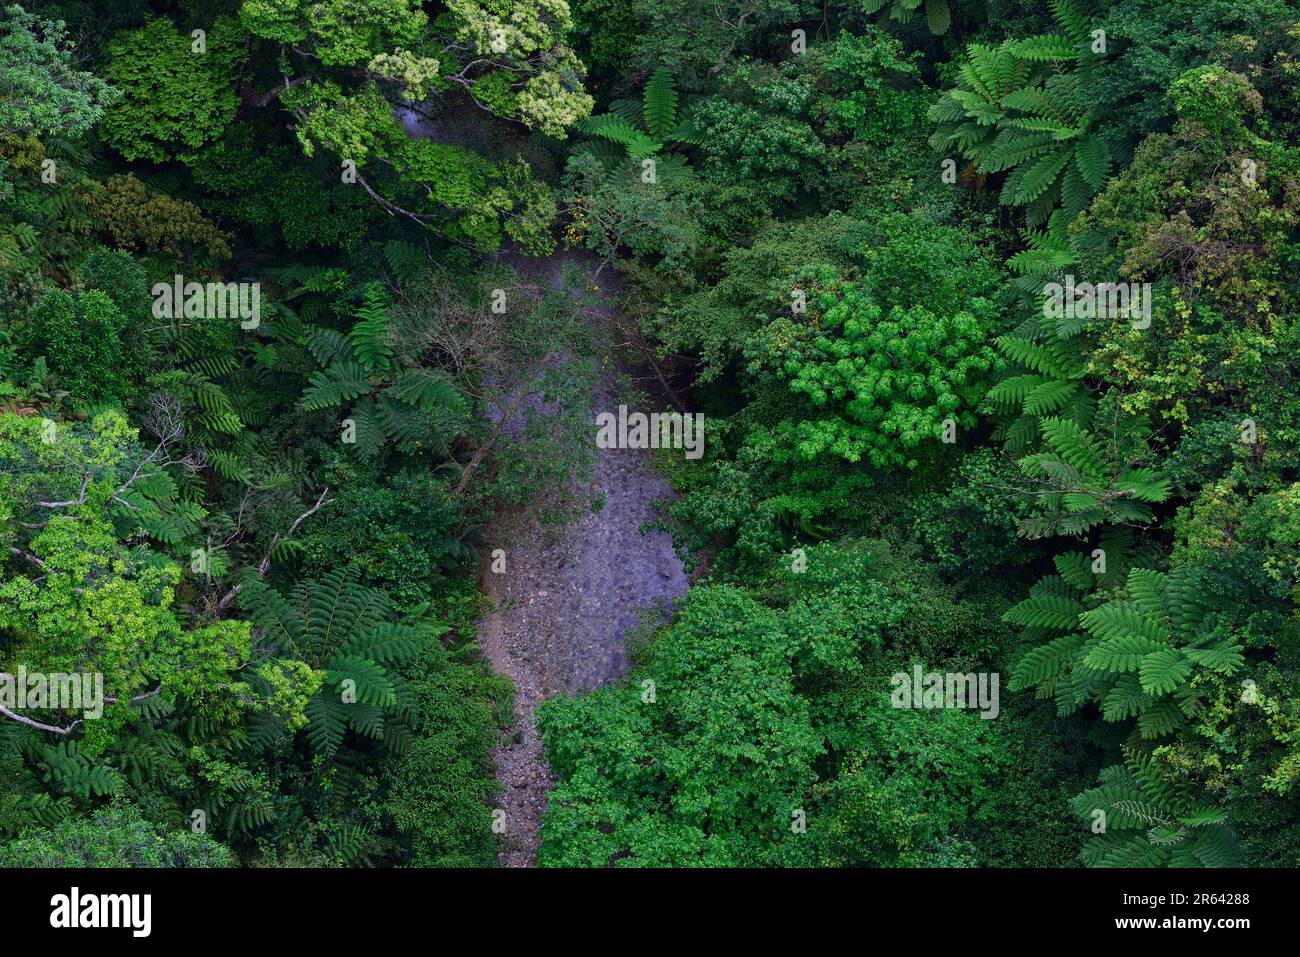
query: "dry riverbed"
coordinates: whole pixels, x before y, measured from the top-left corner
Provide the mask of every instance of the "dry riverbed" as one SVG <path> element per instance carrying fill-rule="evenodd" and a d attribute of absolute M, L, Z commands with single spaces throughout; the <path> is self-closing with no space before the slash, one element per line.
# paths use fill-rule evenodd
<path fill-rule="evenodd" d="M 593 491 L 603 496 L 603 507 L 559 529 L 542 529 L 527 509 L 502 511 L 486 530 L 481 587 L 495 608 L 479 625 L 479 643 L 495 670 L 512 678 L 517 690 L 515 734 L 502 742 L 496 754 L 506 828 L 502 863 L 507 866 L 532 866 L 536 862 L 539 824 L 551 783 L 544 752 L 533 718 L 538 703 L 555 695 L 598 687 L 625 672 L 624 636 L 643 610 L 661 607 L 686 592 L 688 580 L 666 533 L 641 534 L 641 526 L 655 517 L 652 503 L 671 494 L 667 480 L 653 469 L 649 450 L 601 449 L 590 480 Z M 565 264 L 576 257 L 561 254 L 540 260 L 513 259 L 515 267 L 555 286 Z M 615 411 L 619 405 L 612 374 L 601 382 L 591 400 L 592 442 L 597 411 Z M 491 571 L 491 551 L 498 547 L 505 551 L 505 572 Z"/>

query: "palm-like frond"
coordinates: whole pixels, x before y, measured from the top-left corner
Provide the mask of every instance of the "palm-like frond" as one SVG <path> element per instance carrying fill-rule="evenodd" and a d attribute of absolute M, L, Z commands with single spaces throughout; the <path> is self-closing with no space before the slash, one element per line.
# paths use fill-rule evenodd
<path fill-rule="evenodd" d="M 678 104 L 675 86 L 671 73 L 667 68 L 661 66 L 655 70 L 647 82 L 643 92 L 643 108 L 644 126 L 650 137 L 662 142 L 674 128 Z"/>
<path fill-rule="evenodd" d="M 348 731 L 400 745 L 409 738 L 409 728 L 418 714 L 414 697 L 395 668 L 411 660 L 444 629 L 424 620 L 398 619 L 392 603 L 384 592 L 361 584 L 354 568 L 336 570 L 316 580 L 300 582 L 288 597 L 262 581 L 247 581 L 239 595 L 240 604 L 253 620 L 258 638 L 301 658 L 326 674 L 323 685 L 307 702 L 305 735 L 312 748 L 328 759 L 334 757 L 345 744 Z"/>

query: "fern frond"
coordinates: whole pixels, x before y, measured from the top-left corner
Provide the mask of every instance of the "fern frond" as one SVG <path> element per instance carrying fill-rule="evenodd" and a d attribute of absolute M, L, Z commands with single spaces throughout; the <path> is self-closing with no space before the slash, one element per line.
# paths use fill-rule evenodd
<path fill-rule="evenodd" d="M 305 410 L 310 411 L 341 405 L 347 401 L 369 393 L 371 386 L 365 369 L 359 362 L 341 361 L 335 363 L 325 370 L 314 373 L 309 380 L 309 386 L 303 393 L 302 405 Z"/>
<path fill-rule="evenodd" d="M 677 108 L 677 94 L 671 73 L 665 66 L 657 68 L 646 83 L 643 93 L 643 111 L 645 128 L 651 137 L 663 141 L 673 129 L 675 123 Z"/>

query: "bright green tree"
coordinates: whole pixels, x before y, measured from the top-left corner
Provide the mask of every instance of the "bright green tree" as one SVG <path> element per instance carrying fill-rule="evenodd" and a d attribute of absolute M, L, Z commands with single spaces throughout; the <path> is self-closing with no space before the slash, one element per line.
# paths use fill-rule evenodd
<path fill-rule="evenodd" d="M 53 136 L 76 137 L 91 128 L 120 94 L 93 74 L 77 69 L 73 56 L 74 50 L 63 23 L 38 17 L 13 3 L 0 10 L 0 134 L 29 134 L 41 138 Z"/>

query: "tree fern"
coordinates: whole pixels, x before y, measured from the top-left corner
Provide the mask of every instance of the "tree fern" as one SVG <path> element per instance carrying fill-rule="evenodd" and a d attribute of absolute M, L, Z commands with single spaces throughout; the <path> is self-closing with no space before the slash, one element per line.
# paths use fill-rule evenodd
<path fill-rule="evenodd" d="M 1083 90 L 1097 57 L 1087 45 L 1093 8 L 1073 0 L 1058 0 L 1051 5 L 1059 32 L 1027 38 L 1007 40 L 995 48 L 973 43 L 958 74 L 957 87 L 947 91 L 931 109 L 929 118 L 938 125 L 930 143 L 940 152 L 955 149 L 983 174 L 1007 173 L 999 198 L 1004 205 L 1025 207 L 1029 227 L 1045 225 L 1059 205 L 1071 220 L 1103 186 L 1110 166 L 1110 151 L 1099 131 L 1099 119 L 1089 108 Z"/>
<path fill-rule="evenodd" d="M 328 366 L 337 360 L 352 361 L 356 359 L 351 342 L 348 337 L 332 329 L 314 326 L 305 329 L 304 334 L 306 346 L 317 363 L 322 366 Z"/>
<path fill-rule="evenodd" d="M 363 291 L 363 301 L 356 314 L 354 324 L 347 335 L 357 361 L 367 374 L 381 373 L 390 367 L 392 360 L 392 350 L 388 339 L 389 311 L 390 305 L 387 294 L 378 283 L 369 283 Z"/>
<path fill-rule="evenodd" d="M 367 455 L 379 452 L 389 440 L 390 430 L 378 406 L 372 401 L 361 401 L 352 405 L 347 414 L 354 429 L 354 446 L 357 451 Z"/>
<path fill-rule="evenodd" d="M 672 75 L 668 69 L 662 66 L 657 68 L 646 83 L 643 93 L 643 120 L 645 128 L 650 136 L 662 143 L 674 129 L 677 110 L 677 95 Z"/>
<path fill-rule="evenodd" d="M 79 752 L 78 744 L 73 741 L 64 741 L 47 749 L 42 757 L 43 769 L 42 774 L 44 781 L 59 793 L 86 800 L 91 798 L 116 795 L 121 791 L 123 783 L 120 773 L 110 766 L 92 762 Z"/>
<path fill-rule="evenodd" d="M 1243 649 L 1230 633 L 1224 633 L 1198 596 L 1195 571 L 1180 565 L 1167 574 L 1151 568 L 1131 568 L 1122 593 L 1093 607 L 1084 607 L 1089 589 L 1070 559 L 1057 558 L 1058 568 L 1072 568 L 1069 576 L 1043 578 L 1031 591 L 1031 595 L 1008 611 L 1003 620 L 1023 626 L 1030 646 L 1014 664 L 1010 689 L 1038 688 L 1041 697 L 1055 693 L 1057 681 L 1064 676 L 1079 677 L 1088 688 L 1086 697 L 1071 700 L 1071 711 L 1091 699 L 1109 722 L 1135 719 L 1142 738 L 1160 738 L 1182 726 L 1200 708 L 1191 683 L 1199 671 L 1231 676 L 1244 665 Z"/>
<path fill-rule="evenodd" d="M 440 374 L 421 369 L 406 369 L 394 378 L 387 391 L 388 395 L 424 412 L 432 412 L 447 407 L 464 407 L 464 399 L 450 382 Z"/>
<path fill-rule="evenodd" d="M 659 67 L 652 74 L 645 86 L 639 110 L 633 101 L 615 101 L 608 113 L 585 118 L 577 125 L 581 131 L 621 147 L 624 156 L 637 161 L 658 155 L 669 142 L 699 144 L 699 133 L 688 124 L 678 120 L 678 96 L 671 73 L 664 67 Z"/>
<path fill-rule="evenodd" d="M 1016 459 L 1023 472 L 1037 484 L 1035 512 L 1023 519 L 1019 530 L 1025 537 L 1036 538 L 1054 534 L 1082 535 L 1099 524 L 1145 524 L 1154 517 L 1150 507 L 1167 499 L 1172 491 L 1168 479 L 1151 468 L 1133 466 L 1130 460 L 1142 453 L 1140 443 L 1128 432 L 1141 431 L 1138 427 L 1102 439 L 1070 418 L 1054 416 L 1039 421 L 1043 450 Z"/>
<path fill-rule="evenodd" d="M 1023 491 L 1032 503 L 1032 512 L 1021 521 L 1020 533 L 1030 539 L 1062 534 L 1081 535 L 1102 524 L 1139 525 L 1152 520 L 1151 506 L 1166 500 L 1172 491 L 1167 478 L 1143 462 L 1151 457 L 1148 427 L 1142 418 L 1121 416 L 1105 424 L 1103 433 L 1095 417 L 1096 402 L 1084 381 L 1088 340 L 1079 324 L 1058 321 L 1039 312 L 1018 330 L 997 340 L 998 349 L 1009 359 L 1005 376 L 986 393 L 984 407 L 995 415 L 995 436 L 1002 439 L 1031 483 Z"/>
<path fill-rule="evenodd" d="M 888 19 L 898 22 L 906 23 L 912 20 L 918 9 L 923 8 L 928 30 L 936 36 L 946 34 L 951 24 L 951 9 L 949 0 L 863 0 L 863 10 L 869 14 L 874 14 L 888 8 L 887 15 Z"/>
<path fill-rule="evenodd" d="M 621 117 L 610 114 L 588 117 L 579 123 L 579 128 L 587 134 L 597 136 L 623 147 L 630 158 L 637 160 L 653 156 L 663 148 L 663 140 L 656 140 Z"/>
<path fill-rule="evenodd" d="M 383 245 L 384 258 L 393 274 L 401 284 L 409 284 L 415 280 L 430 267 L 432 261 L 427 250 L 416 243 L 400 240 L 390 240 Z"/>
<path fill-rule="evenodd" d="M 304 391 L 302 403 L 304 409 L 310 411 L 339 406 L 347 401 L 369 393 L 372 386 L 365 368 L 359 361 L 345 361 L 334 362 L 327 369 L 314 373 L 310 378 L 308 388 Z"/>
<path fill-rule="evenodd" d="M 344 823 L 339 825 L 328 841 L 328 852 L 336 863 L 343 866 L 355 866 L 366 862 L 369 856 L 369 847 L 373 838 L 373 833 L 368 826 Z"/>
<path fill-rule="evenodd" d="M 213 449 L 208 452 L 209 463 L 217 474 L 231 481 L 235 481 L 250 485 L 252 481 L 251 467 L 248 461 L 234 453 L 218 449 Z"/>
<path fill-rule="evenodd" d="M 338 422 L 350 425 L 349 447 L 364 454 L 374 454 L 391 442 L 408 454 L 424 448 L 436 452 L 446 447 L 467 423 L 470 409 L 461 394 L 444 375 L 417 367 L 399 368 L 389 337 L 389 297 L 381 285 L 372 282 L 362 289 L 362 300 L 353 325 L 346 334 L 322 326 L 304 326 L 300 340 L 320 368 L 310 374 L 301 404 L 305 411 L 339 409 Z"/>
<path fill-rule="evenodd" d="M 256 626 L 258 636 L 276 650 L 296 655 L 324 674 L 324 683 L 307 702 L 305 735 L 312 747 L 326 758 L 333 758 L 344 745 L 348 731 L 378 740 L 387 740 L 389 724 L 396 723 L 409 728 L 417 715 L 415 701 L 396 669 L 412 659 L 443 629 L 427 620 L 399 618 L 385 592 L 359 584 L 355 569 L 336 570 L 317 580 L 300 582 L 289 597 L 261 581 L 248 582 L 238 599 Z M 404 742 L 408 737 L 400 731 L 392 740 Z"/>
<path fill-rule="evenodd" d="M 1173 784 L 1161 777 L 1149 756 L 1129 749 L 1123 764 L 1106 767 L 1101 773 L 1098 786 L 1084 791 L 1070 801 L 1071 810 L 1089 824 L 1092 834 L 1079 857 L 1089 867 L 1227 867 L 1241 865 L 1243 857 L 1238 840 L 1224 823 L 1224 812 L 1194 795 L 1188 786 Z"/>

